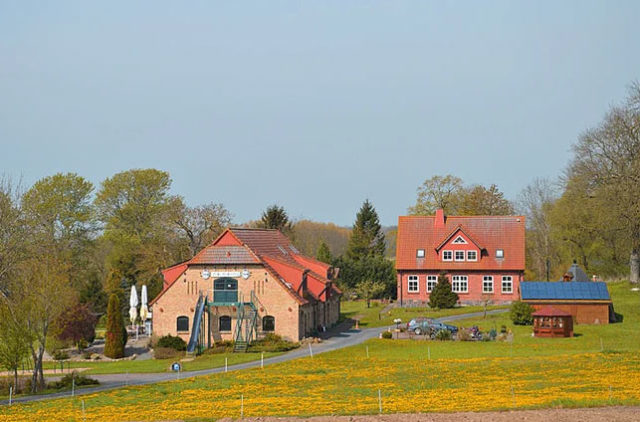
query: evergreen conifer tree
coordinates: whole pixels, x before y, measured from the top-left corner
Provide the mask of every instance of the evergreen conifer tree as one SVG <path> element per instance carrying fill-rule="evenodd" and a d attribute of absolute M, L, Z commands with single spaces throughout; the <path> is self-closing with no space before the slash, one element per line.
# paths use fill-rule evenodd
<path fill-rule="evenodd" d="M 107 312 L 107 323 L 106 330 L 104 355 L 110 358 L 120 358 L 124 357 L 124 348 L 126 340 L 126 331 L 124 326 L 124 322 L 120 306 L 120 302 L 116 294 L 111 294 L 108 305 Z"/>
<path fill-rule="evenodd" d="M 453 308 L 459 300 L 457 293 L 453 292 L 449 279 L 445 273 L 441 273 L 438 277 L 438 282 L 430 294 L 429 305 L 432 308 L 437 308 L 441 309 L 448 308 Z"/>
<path fill-rule="evenodd" d="M 330 250 L 328 245 L 323 241 L 321 241 L 316 254 L 316 259 L 317 259 L 322 262 L 329 264 L 331 264 L 333 260 L 333 257 Z"/>
<path fill-rule="evenodd" d="M 270 206 L 262 213 L 261 218 L 258 223 L 258 226 L 262 228 L 272 229 L 276 229 L 286 233 L 291 232 L 293 227 L 288 215 L 283 207 L 273 204 L 275 205 Z"/>
<path fill-rule="evenodd" d="M 346 254 L 348 259 L 356 261 L 369 257 L 376 256 L 384 256 L 385 250 L 385 238 L 380 224 L 378 215 L 372 204 L 366 200 L 357 214 L 356 219 L 348 245 Z"/>

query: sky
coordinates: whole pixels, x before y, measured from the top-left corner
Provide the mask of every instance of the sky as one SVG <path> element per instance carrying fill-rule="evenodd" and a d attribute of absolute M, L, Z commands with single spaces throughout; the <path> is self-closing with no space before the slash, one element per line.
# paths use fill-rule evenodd
<path fill-rule="evenodd" d="M 273 1 L 247 2 L 189 1 L 32 2 L 0 0 L 0 173 L 28 184 L 58 172 L 75 172 L 96 184 L 118 172 L 134 168 L 157 168 L 171 173 L 173 191 L 191 205 L 221 201 L 240 222 L 258 218 L 267 205 L 282 204 L 291 217 L 351 225 L 364 199 L 371 199 L 384 225 L 394 225 L 415 201 L 418 185 L 434 175 L 455 174 L 469 184 L 496 184 L 510 200 L 537 177 L 557 178 L 572 157 L 571 146 L 583 131 L 598 124 L 609 107 L 623 100 L 629 83 L 640 78 L 640 1 L 502 1 Z"/>

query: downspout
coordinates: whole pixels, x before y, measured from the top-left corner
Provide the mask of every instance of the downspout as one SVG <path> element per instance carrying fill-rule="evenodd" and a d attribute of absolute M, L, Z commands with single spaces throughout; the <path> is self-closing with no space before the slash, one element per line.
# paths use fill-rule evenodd
<path fill-rule="evenodd" d="M 400 298 L 399 296 L 400 301 L 400 305 L 402 308 L 403 304 L 403 288 L 402 279 L 402 275 L 401 271 L 398 271 L 397 277 L 400 288 Z"/>

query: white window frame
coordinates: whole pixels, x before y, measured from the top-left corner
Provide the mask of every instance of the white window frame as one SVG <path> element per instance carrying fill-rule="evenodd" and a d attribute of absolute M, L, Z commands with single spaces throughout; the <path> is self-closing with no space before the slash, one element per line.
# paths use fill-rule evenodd
<path fill-rule="evenodd" d="M 442 260 L 445 261 L 453 261 L 453 251 L 451 250 L 443 250 L 442 253 Z M 450 253 L 450 257 L 448 260 L 445 255 L 448 253 Z"/>
<path fill-rule="evenodd" d="M 416 256 L 418 258 L 425 258 L 425 249 L 417 249 Z"/>
<path fill-rule="evenodd" d="M 464 275 L 455 275 L 453 276 L 452 277 L 452 291 L 458 293 L 468 293 L 468 276 Z M 464 289 L 461 288 L 464 286 Z"/>
<path fill-rule="evenodd" d="M 467 250 L 466 253 L 466 257 L 467 261 L 476 262 L 478 254 L 476 250 Z M 472 259 L 470 258 L 470 254 L 472 253 L 474 254 L 474 258 Z"/>
<path fill-rule="evenodd" d="M 435 287 L 436 283 L 437 285 L 438 276 L 436 275 L 428 275 L 426 278 L 426 291 L 428 292 L 432 292 Z M 432 283 L 431 285 L 429 284 Z"/>
<path fill-rule="evenodd" d="M 504 294 L 513 294 L 513 277 L 511 276 L 502 276 L 501 291 Z M 505 291 L 505 285 L 509 285 L 509 289 Z"/>
<path fill-rule="evenodd" d="M 456 262 L 461 262 L 465 261 L 466 254 L 464 250 L 458 250 L 454 251 L 454 258 Z M 462 255 L 462 259 L 458 259 L 458 253 L 461 253 Z"/>
<path fill-rule="evenodd" d="M 417 275 L 409 275 L 407 279 L 407 292 L 410 293 L 419 293 L 419 276 Z M 415 283 L 415 289 L 411 288 L 413 283 Z"/>
<path fill-rule="evenodd" d="M 483 276 L 482 292 L 485 293 L 494 293 L 494 283 L 493 276 Z M 484 287 L 486 287 L 485 283 L 490 283 L 491 288 L 488 290 Z"/>
<path fill-rule="evenodd" d="M 453 240 L 452 244 L 468 244 L 468 242 L 460 235 L 459 235 Z"/>
<path fill-rule="evenodd" d="M 505 258 L 504 257 L 504 250 L 502 249 L 497 249 L 496 252 L 496 258 L 501 259 Z"/>

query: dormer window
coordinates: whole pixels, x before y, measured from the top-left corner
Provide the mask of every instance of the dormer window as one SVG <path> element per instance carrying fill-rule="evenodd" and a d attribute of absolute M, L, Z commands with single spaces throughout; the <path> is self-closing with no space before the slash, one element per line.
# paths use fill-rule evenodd
<path fill-rule="evenodd" d="M 455 261 L 464 261 L 465 259 L 465 251 L 455 251 Z"/>
<path fill-rule="evenodd" d="M 442 260 L 445 261 L 453 261 L 453 251 L 449 250 L 444 250 L 442 254 Z"/>
<path fill-rule="evenodd" d="M 417 255 L 416 253 L 417 258 L 424 258 L 425 256 L 425 250 L 423 249 L 417 249 Z"/>
<path fill-rule="evenodd" d="M 451 243 L 456 244 L 468 244 L 462 236 L 459 236 L 455 238 L 455 240 Z"/>
<path fill-rule="evenodd" d="M 477 251 L 472 250 L 468 250 L 470 251 L 467 251 L 467 261 L 477 261 Z"/>
<path fill-rule="evenodd" d="M 504 258 L 504 250 L 502 249 L 497 249 L 496 252 L 496 258 Z"/>

